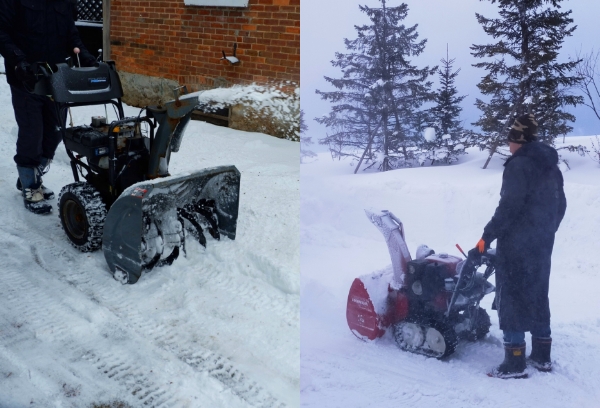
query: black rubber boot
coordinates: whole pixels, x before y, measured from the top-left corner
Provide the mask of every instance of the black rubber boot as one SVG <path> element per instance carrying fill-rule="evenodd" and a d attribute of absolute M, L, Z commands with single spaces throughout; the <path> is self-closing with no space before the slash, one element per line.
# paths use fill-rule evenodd
<path fill-rule="evenodd" d="M 552 340 L 550 337 L 546 338 L 534 337 L 532 335 L 532 350 L 530 355 L 527 361 L 533 367 L 542 372 L 552 372 L 551 352 L 551 348 Z"/>
<path fill-rule="evenodd" d="M 506 379 L 512 378 L 516 379 L 527 378 L 529 375 L 525 372 L 526 366 L 526 360 L 525 355 L 526 343 L 518 344 L 504 343 L 505 355 L 504 361 L 497 367 L 491 370 L 487 375 L 491 377 Z"/>

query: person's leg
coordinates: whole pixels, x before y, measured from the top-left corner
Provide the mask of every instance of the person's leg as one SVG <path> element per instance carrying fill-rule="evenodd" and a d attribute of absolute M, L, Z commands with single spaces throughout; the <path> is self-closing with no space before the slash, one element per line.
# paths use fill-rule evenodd
<path fill-rule="evenodd" d="M 43 109 L 43 102 L 37 97 L 28 93 L 24 90 L 11 86 L 12 100 L 13 107 L 18 128 L 18 135 L 14 160 L 18 166 L 25 167 L 36 167 L 40 165 L 40 160 L 42 152 L 42 146 L 44 126 Z"/>
<path fill-rule="evenodd" d="M 20 181 L 22 185 L 22 194 L 25 207 L 30 211 L 36 214 L 49 214 L 52 210 L 52 206 L 45 200 L 41 182 L 41 174 L 39 171 L 38 167 L 17 166 Z"/>
<path fill-rule="evenodd" d="M 505 357 L 503 362 L 488 373 L 488 376 L 506 379 L 511 378 L 526 378 L 528 373 L 525 373 L 526 366 L 525 355 L 525 332 L 518 332 L 504 331 L 504 343 Z"/>
<path fill-rule="evenodd" d="M 531 333 L 532 337 L 544 338 L 548 338 L 551 337 L 551 331 L 550 326 L 546 326 L 548 327 L 543 327 L 545 328 L 531 330 Z"/>
<path fill-rule="evenodd" d="M 19 181 L 21 185 L 24 204 L 27 209 L 37 214 L 49 214 L 53 208 L 45 201 L 41 185 L 41 174 L 39 170 L 41 157 L 43 128 L 43 101 L 39 98 L 15 87 L 11 87 L 13 107 L 18 127 L 18 134 L 15 159 L 19 176 Z"/>
<path fill-rule="evenodd" d="M 532 348 L 531 353 L 528 359 L 529 362 L 532 366 L 540 371 L 547 372 L 552 371 L 551 352 L 552 339 L 551 336 L 551 331 L 549 326 L 540 329 L 532 330 L 531 332 Z"/>
<path fill-rule="evenodd" d="M 521 332 L 503 331 L 503 336 L 505 345 L 507 343 L 515 345 L 519 345 L 525 343 L 525 333 Z"/>
<path fill-rule="evenodd" d="M 43 121 L 43 136 L 41 156 L 40 162 L 45 168 L 47 163 L 53 159 L 56 150 L 62 140 L 62 134 L 60 130 L 61 122 L 59 119 L 58 105 L 47 97 L 43 99 L 42 113 Z"/>
<path fill-rule="evenodd" d="M 42 176 L 48 172 L 50 166 L 51 160 L 41 156 L 40 164 L 37 168 L 38 173 L 40 178 L 41 187 L 43 194 L 44 199 L 47 200 L 53 199 L 55 197 L 54 192 L 43 184 Z M 22 186 L 21 179 L 19 176 L 17 179 L 16 188 L 20 191 L 22 191 Z"/>

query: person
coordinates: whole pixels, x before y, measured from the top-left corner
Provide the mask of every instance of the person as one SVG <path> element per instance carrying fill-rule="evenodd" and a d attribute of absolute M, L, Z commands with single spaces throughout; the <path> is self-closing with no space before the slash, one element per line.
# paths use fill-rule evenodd
<path fill-rule="evenodd" d="M 493 308 L 497 310 L 500 328 L 503 332 L 505 355 L 504 361 L 487 374 L 492 377 L 509 378 L 527 378 L 526 362 L 541 371 L 552 371 L 550 313 L 548 294 L 552 252 L 556 233 L 566 211 L 566 200 L 563 188 L 563 177 L 558 165 L 558 155 L 555 149 L 537 140 L 537 124 L 533 115 L 529 114 L 517 118 L 508 133 L 508 142 L 512 156 L 505 162 L 499 203 L 492 218 L 486 226 L 476 249 L 481 253 L 487 249 L 492 241 L 497 240 L 496 291 Z M 525 359 L 525 332 L 531 332 L 532 350 L 528 360 Z"/>
<path fill-rule="evenodd" d="M 72 0 L 0 0 L 0 54 L 4 57 L 6 78 L 11 90 L 12 103 L 18 128 L 15 160 L 18 173 L 17 188 L 21 190 L 25 206 L 29 210 L 38 214 L 49 214 L 53 208 L 47 201 L 54 197 L 53 192 L 42 184 L 42 175 L 48 171 L 56 150 L 62 139 L 58 106 L 48 97 L 30 93 L 37 80 L 31 64 L 38 62 L 53 64 L 64 62 L 70 57 L 71 50 L 80 51 L 78 58 L 82 66 L 91 66 L 95 64 L 95 60 L 82 43 L 74 23 L 76 2 Z"/>

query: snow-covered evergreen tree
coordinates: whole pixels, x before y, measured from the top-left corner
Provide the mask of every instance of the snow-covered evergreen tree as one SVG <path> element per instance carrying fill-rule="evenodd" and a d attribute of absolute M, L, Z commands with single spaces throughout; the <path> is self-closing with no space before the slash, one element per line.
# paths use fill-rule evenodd
<path fill-rule="evenodd" d="M 420 111 L 423 102 L 432 100 L 431 83 L 428 79 L 436 70 L 428 67 L 420 69 L 410 63 L 409 58 L 421 54 L 427 40 L 418 41 L 417 26 L 407 27 L 401 23 L 407 15 L 408 9 L 406 3 L 396 7 L 388 7 L 385 0 L 380 0 L 381 8 L 359 7 L 370 19 L 370 24 L 355 27 L 357 31 L 357 39 L 345 39 L 346 53 L 336 53 L 333 66 L 340 68 L 343 74 L 341 78 L 324 78 L 337 89 L 330 92 L 316 91 L 324 99 L 332 103 L 331 113 L 316 120 L 331 130 L 320 142 L 328 145 L 334 157 L 352 157 L 373 165 L 378 162 L 382 171 L 409 164 L 414 160 L 414 151 L 423 128 L 423 116 Z"/>
<path fill-rule="evenodd" d="M 453 71 L 453 65 L 456 59 L 450 59 L 447 52 L 446 58 L 440 60 L 442 64 L 437 72 L 439 77 L 440 85 L 435 95 L 435 105 L 430 111 L 434 121 L 433 126 L 435 130 L 435 137 L 430 141 L 426 136 L 424 143 L 426 158 L 432 162 L 443 162 L 449 164 L 457 161 L 459 156 L 465 153 L 468 136 L 464 134 L 460 119 L 460 114 L 462 110 L 460 104 L 466 96 L 459 96 L 458 91 L 455 85 L 455 80 L 460 70 Z"/>
<path fill-rule="evenodd" d="M 300 141 L 301 145 L 300 152 L 300 161 L 302 162 L 307 159 L 316 157 L 315 153 L 307 148 L 307 146 L 313 144 L 312 137 L 307 136 L 308 127 L 304 119 L 304 114 L 303 110 L 300 110 Z"/>
<path fill-rule="evenodd" d="M 473 124 L 484 130 L 485 137 L 480 146 L 490 152 L 485 168 L 492 156 L 505 141 L 508 129 L 517 116 L 529 112 L 534 114 L 539 126 L 539 135 L 542 142 L 551 143 L 557 136 L 567 133 L 572 129 L 567 123 L 575 120 L 574 116 L 563 110 L 566 105 L 575 105 L 581 102 L 581 98 L 570 94 L 568 89 L 578 82 L 578 77 L 568 75 L 576 67 L 577 61 L 558 63 L 557 58 L 565 37 L 571 36 L 576 27 L 572 25 L 571 11 L 561 12 L 559 3 L 563 0 L 489 0 L 499 6 L 499 18 L 490 19 L 476 13 L 476 16 L 484 31 L 496 41 L 492 44 L 471 46 L 472 55 L 478 58 L 491 58 L 491 60 L 474 64 L 475 67 L 486 69 L 487 73 L 478 85 L 482 94 L 490 97 L 488 102 L 477 98 L 476 105 L 482 112 L 480 119 Z"/>

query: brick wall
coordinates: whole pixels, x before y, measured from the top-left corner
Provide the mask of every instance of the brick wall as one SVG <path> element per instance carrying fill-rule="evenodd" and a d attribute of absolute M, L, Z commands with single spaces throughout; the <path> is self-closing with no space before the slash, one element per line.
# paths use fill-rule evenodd
<path fill-rule="evenodd" d="M 236 84 L 292 81 L 299 84 L 300 74 L 300 0 L 249 0 L 248 8 L 228 7 L 184 6 L 183 0 L 162 1 L 157 0 L 111 0 L 111 58 L 116 61 L 118 69 L 126 72 L 170 79 L 189 86 L 192 90 L 226 84 Z M 221 59 L 223 50 L 231 56 L 234 43 L 237 43 L 237 57 L 241 60 L 237 66 Z"/>

